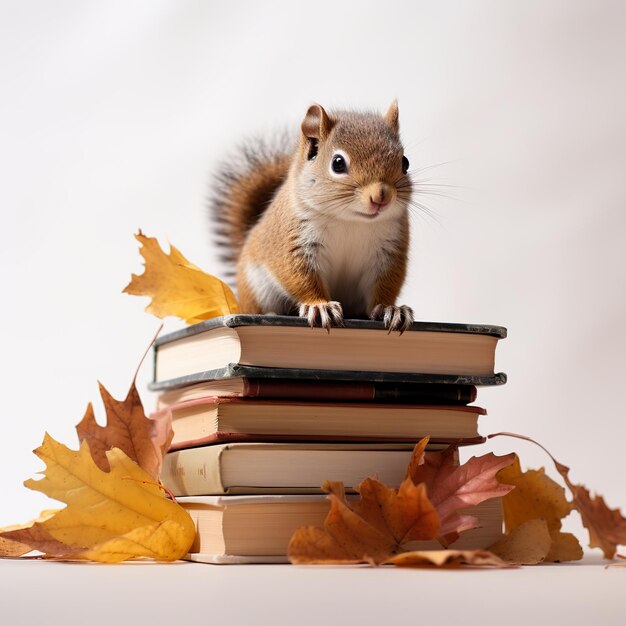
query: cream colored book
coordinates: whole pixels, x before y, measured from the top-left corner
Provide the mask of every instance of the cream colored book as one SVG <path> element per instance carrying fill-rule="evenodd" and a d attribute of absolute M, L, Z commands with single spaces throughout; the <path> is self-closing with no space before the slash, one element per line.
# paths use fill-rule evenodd
<path fill-rule="evenodd" d="M 327 479 L 342 481 L 348 491 L 369 476 L 375 476 L 384 484 L 399 485 L 404 477 L 414 444 L 333 443 L 231 443 L 205 446 L 180 450 L 168 453 L 165 457 L 161 475 L 162 482 L 177 496 L 214 495 L 226 494 L 321 493 L 320 485 Z M 447 446 L 432 444 L 427 449 L 437 450 Z"/>
<path fill-rule="evenodd" d="M 196 539 L 186 559 L 199 562 L 219 564 L 254 563 L 286 563 L 289 540 L 297 528 L 304 526 L 322 526 L 329 508 L 328 499 L 323 495 L 259 495 L 245 496 L 184 497 L 177 500 L 188 512 L 196 525 Z M 502 517 L 501 500 L 495 497 L 463 512 L 478 517 L 481 527 L 466 532 L 450 547 L 462 549 L 487 548 L 502 537 Z M 438 541 L 416 542 L 409 545 L 409 549 L 442 549 Z"/>

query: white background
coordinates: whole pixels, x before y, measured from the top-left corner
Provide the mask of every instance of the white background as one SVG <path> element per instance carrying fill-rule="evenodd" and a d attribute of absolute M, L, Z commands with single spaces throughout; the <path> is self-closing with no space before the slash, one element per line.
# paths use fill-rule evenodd
<path fill-rule="evenodd" d="M 217 162 L 250 133 L 269 133 L 285 127 L 296 129 L 311 101 L 332 107 L 385 109 L 398 96 L 402 133 L 412 168 L 428 168 L 417 177 L 453 187 L 438 187 L 447 197 L 421 196 L 437 217 L 414 216 L 409 277 L 401 300 L 413 306 L 419 319 L 502 324 L 510 335 L 498 348 L 497 366 L 510 376 L 506 387 L 480 391 L 479 400 L 490 412 L 481 425 L 483 433 L 506 429 L 535 436 L 573 469 L 573 477 L 604 494 L 609 504 L 626 509 L 624 445 L 625 332 L 626 190 L 626 5 L 621 2 L 198 2 L 0 2 L 0 245 L 1 348 L 0 525 L 26 520 L 50 503 L 20 484 L 42 467 L 32 452 L 46 432 L 75 447 L 74 425 L 81 419 L 88 401 L 97 399 L 97 379 L 119 397 L 125 394 L 137 363 L 159 323 L 143 311 L 146 301 L 120 293 L 132 273 L 141 271 L 136 229 L 175 243 L 195 264 L 220 275 L 206 210 L 210 176 Z M 544 454 L 526 444 L 500 439 L 483 447 L 482 452 L 518 450 L 527 466 L 548 464 Z M 148 365 L 140 375 L 141 390 L 150 376 Z"/>

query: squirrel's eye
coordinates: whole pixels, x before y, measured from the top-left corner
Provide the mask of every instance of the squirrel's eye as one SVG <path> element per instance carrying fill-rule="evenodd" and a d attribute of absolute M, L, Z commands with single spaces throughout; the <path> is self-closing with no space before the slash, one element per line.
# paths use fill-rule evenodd
<path fill-rule="evenodd" d="M 343 174 L 347 173 L 348 169 L 346 160 L 343 156 L 339 154 L 335 154 L 332 158 L 331 163 L 331 168 L 334 173 L 339 174 Z"/>
<path fill-rule="evenodd" d="M 407 174 L 409 167 L 409 161 L 406 156 L 403 156 L 402 159 L 402 168 L 403 174 Z"/>

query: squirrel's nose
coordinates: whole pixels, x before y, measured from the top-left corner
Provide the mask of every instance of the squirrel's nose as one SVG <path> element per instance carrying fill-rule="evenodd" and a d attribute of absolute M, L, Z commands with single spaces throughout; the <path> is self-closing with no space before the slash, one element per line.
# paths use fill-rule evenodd
<path fill-rule="evenodd" d="M 384 186 L 378 184 L 374 189 L 370 191 L 370 202 L 380 205 L 386 205 L 389 201 L 389 194 L 386 195 Z"/>
<path fill-rule="evenodd" d="M 390 203 L 393 198 L 393 192 L 389 186 L 381 183 L 381 184 L 372 185 L 369 190 L 369 198 L 370 204 L 374 206 L 378 209 L 380 209 Z"/>

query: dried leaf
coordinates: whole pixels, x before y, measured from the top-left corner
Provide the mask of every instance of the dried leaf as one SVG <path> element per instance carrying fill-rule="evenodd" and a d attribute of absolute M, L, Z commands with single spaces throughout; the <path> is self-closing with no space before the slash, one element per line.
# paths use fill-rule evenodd
<path fill-rule="evenodd" d="M 28 553 L 33 550 L 31 547 L 25 544 L 10 540 L 0 537 L 0 557 L 18 557 Z M 0 532 L 4 532 L 4 530 L 0 530 Z"/>
<path fill-rule="evenodd" d="M 428 499 L 424 485 L 414 485 L 410 479 L 404 480 L 399 489 L 392 489 L 373 479 L 367 478 L 356 488 L 362 498 L 353 503 L 346 502 L 342 483 L 326 481 L 324 488 L 332 493 L 328 496 L 332 505 L 322 528 L 306 527 L 297 530 L 292 537 L 289 547 L 289 557 L 292 563 L 354 563 L 359 562 L 380 563 L 390 555 L 400 550 L 402 545 L 411 541 L 433 539 L 438 532 L 439 520 L 434 508 Z"/>
<path fill-rule="evenodd" d="M 171 443 L 173 433 L 170 419 L 153 420 L 146 417 L 134 379 L 125 399 L 120 401 L 112 397 L 103 385 L 98 383 L 107 418 L 106 426 L 102 427 L 95 420 L 93 408 L 90 402 L 83 418 L 76 428 L 80 441 L 86 441 L 96 464 L 102 471 L 109 471 L 109 465 L 106 454 L 113 447 L 119 448 L 149 474 L 154 480 L 158 480 L 164 455 Z"/>
<path fill-rule="evenodd" d="M 402 567 L 457 567 L 461 565 L 465 565 L 485 567 L 510 567 L 510 565 L 492 553 L 486 550 L 442 550 L 434 551 L 420 551 L 406 552 L 395 555 L 386 560 L 383 564 L 391 564 Z"/>
<path fill-rule="evenodd" d="M 106 562 L 118 561 L 143 556 L 165 561 L 177 560 L 189 550 L 195 536 L 195 527 L 189 515 L 177 504 L 166 498 L 163 492 L 150 476 L 117 447 L 105 453 L 111 471 L 104 472 L 98 468 L 92 457 L 87 443 L 83 442 L 78 451 L 70 450 L 46 434 L 43 444 L 35 452 L 46 464 L 43 479 L 25 481 L 27 487 L 66 503 L 66 507 L 45 521 L 36 523 L 26 529 L 10 531 L 2 534 L 3 538 L 28 544 L 32 548 L 56 557 L 88 558 Z"/>
<path fill-rule="evenodd" d="M 542 519 L 531 519 L 517 526 L 507 535 L 490 547 L 489 550 L 508 563 L 522 565 L 533 565 L 543 562 L 549 554 L 553 542 L 546 521 Z"/>
<path fill-rule="evenodd" d="M 497 475 L 498 480 L 503 483 L 512 485 L 516 488 L 502 498 L 505 532 L 509 532 L 526 521 L 538 518 L 544 519 L 550 531 L 561 529 L 561 520 L 571 512 L 571 503 L 565 498 L 565 489 L 558 484 L 545 474 L 544 468 L 522 472 L 518 456 L 516 456 L 513 464 L 499 471 Z"/>
<path fill-rule="evenodd" d="M 376 562 L 386 558 L 393 546 L 393 542 L 353 512 L 348 505 L 331 493 L 329 497 L 331 504 L 330 510 L 325 520 L 323 528 L 313 527 L 306 527 L 298 529 L 291 538 L 288 551 L 290 561 L 295 564 L 331 564 L 369 562 Z"/>
<path fill-rule="evenodd" d="M 545 563 L 554 562 L 562 562 L 580 560 L 583 558 L 583 550 L 577 538 L 572 533 L 564 533 L 560 531 L 551 531 L 550 535 L 552 540 L 552 544 L 550 550 L 545 558 Z"/>
<path fill-rule="evenodd" d="M 191 324 L 219 316 L 238 312 L 238 305 L 232 290 L 218 278 L 206 273 L 188 261 L 172 244 L 169 255 L 164 252 L 155 238 L 147 237 L 140 231 L 135 237 L 142 245 L 140 252 L 145 261 L 145 272 L 140 275 L 133 274 L 130 282 L 123 291 L 128 294 L 151 297 L 151 301 L 145 310 L 161 318 L 172 315 L 178 317 Z"/>
<path fill-rule="evenodd" d="M 417 480 L 413 480 L 413 476 L 417 474 L 418 470 L 425 462 L 425 451 L 431 437 L 424 437 L 418 442 L 414 448 L 410 459 L 407 468 L 404 479 L 409 478 L 416 484 L 423 481 Z M 436 454 L 429 454 L 429 457 L 435 457 L 439 459 L 442 455 L 442 453 Z M 450 446 L 447 450 L 451 450 Z"/>
<path fill-rule="evenodd" d="M 32 551 L 31 547 L 25 543 L 21 543 L 4 538 L 0 536 L 0 557 L 18 557 Z M 55 514 L 58 510 L 43 510 L 38 517 L 25 523 L 7 526 L 0 528 L 0 534 L 6 532 L 31 528 L 35 523 L 45 521 Z"/>
<path fill-rule="evenodd" d="M 490 498 L 503 496 L 514 488 L 511 486 L 500 484 L 495 477 L 498 471 L 512 463 L 516 455 L 510 454 L 499 457 L 491 453 L 478 457 L 473 457 L 461 466 L 456 463 L 456 447 L 451 446 L 442 452 L 426 453 L 422 464 L 409 466 L 409 474 L 413 483 L 425 483 L 429 497 L 441 519 L 440 542 L 447 546 L 458 537 L 458 533 L 476 527 L 478 521 L 473 517 L 460 515 L 459 511 L 478 504 Z"/>
<path fill-rule="evenodd" d="M 289 546 L 289 557 L 292 563 L 347 563 L 364 562 L 375 564 L 386 562 L 394 554 L 401 553 L 410 542 L 438 538 L 443 542 L 455 540 L 463 530 L 476 527 L 478 522 L 475 517 L 458 514 L 459 510 L 475 505 L 491 497 L 496 497 L 508 492 L 512 487 L 499 484 L 495 478 L 497 471 L 513 461 L 514 455 L 498 457 L 492 454 L 470 459 L 465 466 L 458 468 L 456 448 L 452 446 L 441 453 L 424 453 L 429 438 L 425 438 L 415 446 L 407 468 L 405 478 L 399 488 L 393 489 L 372 478 L 364 479 L 356 489 L 361 497 L 356 501 L 346 501 L 343 483 L 327 481 L 322 486 L 330 494 L 331 508 L 322 528 L 306 527 L 295 531 Z M 440 510 L 447 516 L 443 525 L 440 520 Z M 437 504 L 428 494 L 430 490 L 437 499 Z"/>
<path fill-rule="evenodd" d="M 542 448 L 554 463 L 555 467 L 573 496 L 572 505 L 581 515 L 582 522 L 589 532 L 590 540 L 590 547 L 600 547 L 603 551 L 605 558 L 610 559 L 614 556 L 618 545 L 626 545 L 626 520 L 619 509 L 610 509 L 606 504 L 602 496 L 592 496 L 586 487 L 572 482 L 569 477 L 570 468 L 557 461 L 545 447 L 536 441 L 526 436 L 503 432 L 489 435 L 489 438 L 500 436 L 508 436 L 528 441 Z"/>
<path fill-rule="evenodd" d="M 548 552 L 535 562 L 559 562 L 582 559 L 583 553 L 582 548 L 574 535 L 560 532 L 562 518 L 568 515 L 572 509 L 572 505 L 566 498 L 564 489 L 544 473 L 544 468 L 522 472 L 518 456 L 512 465 L 501 470 L 496 477 L 502 482 L 513 485 L 515 489 L 502 498 L 503 506 L 505 533 L 511 533 L 520 526 L 524 526 L 527 530 L 533 526 L 526 526 L 527 522 L 540 520 L 546 524 L 551 539 Z M 526 563 L 532 563 L 531 556 Z"/>
<path fill-rule="evenodd" d="M 439 517 L 427 496 L 425 484 L 416 485 L 409 479 L 404 480 L 398 489 L 392 489 L 376 480 L 369 478 L 361 482 L 357 489 L 362 498 L 353 505 L 354 512 L 388 538 L 394 547 L 393 552 L 408 541 L 428 540 L 436 537 L 440 524 Z"/>

